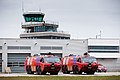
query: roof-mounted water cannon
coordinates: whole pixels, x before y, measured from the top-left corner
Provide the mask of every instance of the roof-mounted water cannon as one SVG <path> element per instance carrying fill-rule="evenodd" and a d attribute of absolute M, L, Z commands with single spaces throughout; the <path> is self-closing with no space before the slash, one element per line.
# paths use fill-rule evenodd
<path fill-rule="evenodd" d="M 34 54 L 33 56 L 40 56 L 38 54 Z"/>
<path fill-rule="evenodd" d="M 75 56 L 77 55 L 71 54 L 68 56 Z"/>
<path fill-rule="evenodd" d="M 85 51 L 84 56 L 85 57 L 89 57 L 90 56 L 87 51 L 86 53 Z"/>
<path fill-rule="evenodd" d="M 46 55 L 51 56 L 56 56 L 50 52 Z"/>

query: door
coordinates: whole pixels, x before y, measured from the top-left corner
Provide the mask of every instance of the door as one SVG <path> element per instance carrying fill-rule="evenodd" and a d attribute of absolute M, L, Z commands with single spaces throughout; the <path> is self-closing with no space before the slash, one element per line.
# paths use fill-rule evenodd
<path fill-rule="evenodd" d="M 0 53 L 0 72 L 2 72 L 2 53 Z"/>
<path fill-rule="evenodd" d="M 25 72 L 24 66 L 24 62 L 27 56 L 30 56 L 30 53 L 8 53 L 8 61 L 7 66 L 11 68 L 11 72 Z"/>

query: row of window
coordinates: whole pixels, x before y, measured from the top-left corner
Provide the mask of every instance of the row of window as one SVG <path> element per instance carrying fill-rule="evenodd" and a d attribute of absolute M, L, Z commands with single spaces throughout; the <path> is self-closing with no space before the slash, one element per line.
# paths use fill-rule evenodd
<path fill-rule="evenodd" d="M 119 50 L 119 46 L 88 46 L 89 49 L 109 49 L 112 50 L 110 49 L 115 50 Z"/>
<path fill-rule="evenodd" d="M 42 22 L 42 17 L 25 17 L 25 21 L 28 22 Z"/>
<path fill-rule="evenodd" d="M 1 73 L 2 61 L 3 61 L 2 58 L 2 54 L 0 54 L 0 71 Z M 1 45 L 1 47 L 2 47 L 2 46 Z"/>
<path fill-rule="evenodd" d="M 90 53 L 119 53 L 119 51 L 87 51 Z"/>
<path fill-rule="evenodd" d="M 0 46 L 0 49 L 2 49 L 2 46 Z"/>
<path fill-rule="evenodd" d="M 41 46 L 40 49 L 43 50 L 62 50 L 63 48 L 62 47 L 54 46 Z"/>
<path fill-rule="evenodd" d="M 62 50 L 64 48 L 57 46 L 42 46 L 41 45 L 40 50 Z M 31 50 L 31 47 L 29 46 L 9 46 L 6 48 L 10 49 L 14 49 L 13 50 L 15 49 L 26 50 Z"/>
<path fill-rule="evenodd" d="M 2 62 L 0 62 L 0 68 L 2 66 Z"/>
<path fill-rule="evenodd" d="M 70 39 L 70 37 L 66 37 L 54 36 L 35 36 L 31 37 L 22 37 L 20 38 L 31 39 Z"/>
<path fill-rule="evenodd" d="M 88 46 L 88 48 L 89 52 L 96 53 L 119 53 L 119 46 Z"/>
<path fill-rule="evenodd" d="M 30 28 L 30 32 L 51 32 L 49 31 L 53 32 L 57 32 L 57 28 L 52 26 L 36 26 L 32 28 Z"/>
<path fill-rule="evenodd" d="M 88 46 L 89 53 L 90 52 L 119 52 L 119 46 Z M 56 46 L 41 46 L 40 49 L 43 50 L 62 50 L 62 47 Z M 31 50 L 31 47 L 29 46 L 8 46 L 7 49 L 14 49 L 27 50 Z M 2 49 L 2 46 L 0 46 L 0 49 Z"/>
<path fill-rule="evenodd" d="M 31 50 L 31 47 L 29 46 L 7 46 L 7 49 L 14 49 L 27 50 Z"/>
<path fill-rule="evenodd" d="M 44 32 L 45 31 L 44 26 L 38 26 L 34 27 L 34 32 Z"/>

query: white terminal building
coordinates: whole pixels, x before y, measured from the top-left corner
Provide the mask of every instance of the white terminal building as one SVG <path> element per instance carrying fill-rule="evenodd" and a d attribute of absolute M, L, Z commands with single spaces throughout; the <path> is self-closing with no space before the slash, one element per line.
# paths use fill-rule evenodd
<path fill-rule="evenodd" d="M 120 71 L 120 39 L 101 39 L 103 38 L 97 39 L 70 39 L 70 34 L 66 33 L 62 31 L 62 32 L 57 31 L 58 25 L 59 27 L 58 23 L 52 22 L 48 22 L 43 20 L 45 14 L 40 12 L 25 12 L 23 15 L 25 20 L 25 24 L 24 22 L 21 27 L 25 30 L 24 33 L 20 34 L 20 38 L 0 38 L 0 72 L 5 72 L 5 68 L 8 67 L 10 67 L 12 72 L 25 72 L 24 67 L 24 62 L 26 57 L 32 55 L 37 54 L 44 55 L 50 52 L 60 57 L 68 56 L 69 54 L 82 55 L 86 52 L 89 52 L 90 55 L 96 57 L 99 63 L 100 63 L 107 67 L 108 71 Z"/>

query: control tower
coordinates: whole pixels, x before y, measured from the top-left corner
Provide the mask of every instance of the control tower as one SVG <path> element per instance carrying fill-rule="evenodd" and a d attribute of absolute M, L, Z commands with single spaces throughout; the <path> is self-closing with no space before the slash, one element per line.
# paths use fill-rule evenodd
<path fill-rule="evenodd" d="M 46 14 L 42 13 L 39 11 L 35 12 L 33 11 L 31 12 L 24 12 L 23 14 L 25 22 L 26 23 L 22 23 L 22 29 L 25 29 L 24 33 L 20 34 L 20 38 L 33 39 L 70 39 L 70 34 L 68 34 L 62 31 L 61 32 L 57 31 L 58 25 L 59 27 L 58 23 L 53 22 L 49 21 L 49 22 L 43 20 L 43 19 L 45 15 Z"/>

